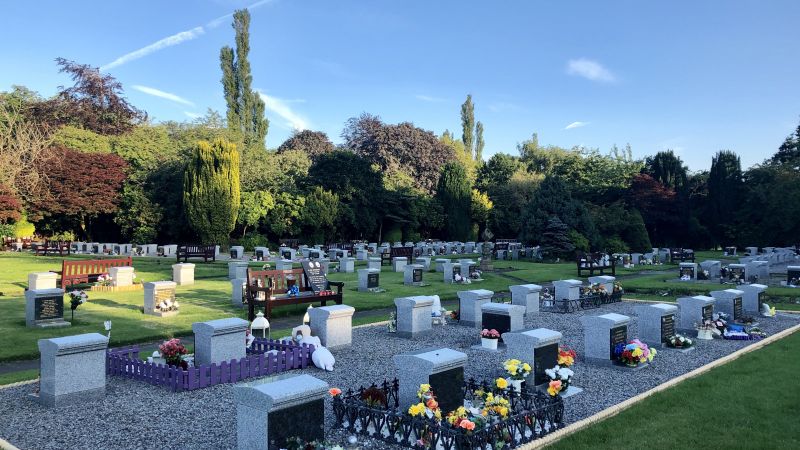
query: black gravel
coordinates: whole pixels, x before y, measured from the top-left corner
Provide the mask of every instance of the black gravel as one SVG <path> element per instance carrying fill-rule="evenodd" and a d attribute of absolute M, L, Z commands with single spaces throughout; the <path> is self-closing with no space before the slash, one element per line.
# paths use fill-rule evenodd
<path fill-rule="evenodd" d="M 191 392 L 175 393 L 143 383 L 113 377 L 108 380 L 105 400 L 86 404 L 47 409 L 27 397 L 38 385 L 30 384 L 0 390 L 0 436 L 22 449 L 159 449 L 172 448 L 195 449 L 236 449 L 236 414 L 231 385 L 222 385 Z M 582 393 L 565 399 L 566 422 L 577 421 L 753 343 L 755 341 L 697 341 L 697 350 L 687 353 L 662 349 L 649 367 L 635 371 L 589 365 L 582 362 L 583 332 L 578 317 L 583 314 L 595 315 L 615 312 L 633 317 L 628 336 L 637 336 L 637 326 L 633 303 L 624 302 L 589 311 L 569 314 L 541 313 L 538 317 L 525 321 L 528 328 L 544 327 L 560 331 L 564 336 L 564 343 L 578 352 L 574 384 L 584 389 Z M 466 376 L 478 379 L 493 378 L 501 374 L 501 364 L 505 357 L 504 351 L 494 353 L 470 348 L 479 342 L 476 330 L 455 325 L 435 326 L 432 335 L 412 341 L 398 338 L 383 326 L 360 327 L 353 331 L 353 344 L 350 348 L 333 352 L 337 360 L 335 370 L 327 373 L 314 368 L 293 373 L 308 373 L 344 390 L 394 377 L 393 354 L 435 346 L 453 348 L 467 353 L 469 357 Z M 779 315 L 771 319 L 760 319 L 760 327 L 771 334 L 800 323 L 800 316 Z M 328 438 L 345 446 L 348 435 L 340 430 L 331 430 L 333 415 L 328 399 L 326 425 L 329 429 Z M 358 446 L 362 448 L 388 448 L 385 444 L 366 441 L 360 436 Z"/>

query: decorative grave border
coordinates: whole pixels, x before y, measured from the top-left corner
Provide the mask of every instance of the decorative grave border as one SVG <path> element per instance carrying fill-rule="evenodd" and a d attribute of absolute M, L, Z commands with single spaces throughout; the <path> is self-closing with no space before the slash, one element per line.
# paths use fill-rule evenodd
<path fill-rule="evenodd" d="M 507 418 L 490 424 L 483 428 L 470 431 L 449 426 L 444 418 L 440 421 L 423 417 L 412 417 L 399 407 L 399 381 L 395 379 L 391 382 L 385 381 L 379 386 L 374 384 L 368 388 L 360 387 L 355 393 L 352 389 L 333 398 L 333 409 L 335 417 L 335 427 L 343 428 L 350 432 L 370 437 L 390 444 L 413 447 L 418 440 L 424 437 L 431 449 L 458 450 L 494 450 L 496 442 L 502 442 L 513 448 L 537 440 L 563 427 L 564 405 L 561 396 L 552 397 L 540 391 L 524 391 L 520 393 L 510 390 L 499 390 L 487 382 L 477 383 L 473 378 L 463 384 L 464 398 L 472 397 L 477 390 L 504 396 L 511 404 L 511 412 Z M 373 395 L 377 389 L 385 401 L 385 406 L 367 404 L 362 398 L 368 389 Z"/>
<path fill-rule="evenodd" d="M 313 345 L 297 344 L 261 338 L 257 338 L 247 351 L 247 356 L 238 360 L 224 361 L 218 364 L 203 365 L 186 369 L 139 360 L 139 346 L 124 347 L 107 351 L 106 371 L 108 375 L 124 377 L 149 383 L 153 385 L 166 387 L 174 392 L 200 389 L 220 384 L 238 382 L 246 379 L 271 375 L 289 370 L 306 368 L 311 362 L 311 357 L 315 349 Z M 274 350 L 278 353 L 267 353 Z"/>
<path fill-rule="evenodd" d="M 579 311 L 579 310 L 596 309 L 603 305 L 621 302 L 622 298 L 624 292 L 620 291 L 609 294 L 595 294 L 583 295 L 574 300 L 563 299 L 559 300 L 551 299 L 543 299 L 540 295 L 540 311 L 566 314 Z M 548 301 L 552 302 L 552 307 L 544 304 Z"/>

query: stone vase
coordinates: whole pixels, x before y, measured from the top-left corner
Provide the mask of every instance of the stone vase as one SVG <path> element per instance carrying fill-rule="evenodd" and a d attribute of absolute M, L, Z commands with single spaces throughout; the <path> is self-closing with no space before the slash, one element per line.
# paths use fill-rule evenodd
<path fill-rule="evenodd" d="M 484 338 L 482 336 L 481 341 L 482 347 L 485 348 L 493 350 L 497 350 L 498 343 L 498 339 Z"/>
<path fill-rule="evenodd" d="M 522 392 L 522 384 L 524 380 L 520 380 L 513 379 L 509 380 L 510 384 L 511 385 L 513 390 L 518 393 Z"/>
<path fill-rule="evenodd" d="M 698 332 L 697 339 L 706 340 L 712 340 L 713 338 L 713 334 L 711 330 L 701 329 L 699 329 Z"/>

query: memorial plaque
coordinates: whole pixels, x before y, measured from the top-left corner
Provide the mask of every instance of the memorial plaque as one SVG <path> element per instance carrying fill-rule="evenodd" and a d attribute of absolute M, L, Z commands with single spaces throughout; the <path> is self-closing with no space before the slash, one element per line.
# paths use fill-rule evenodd
<path fill-rule="evenodd" d="M 255 254 L 256 256 L 257 261 L 263 261 L 264 257 L 264 253 L 263 250 L 256 250 Z"/>
<path fill-rule="evenodd" d="M 463 405 L 464 401 L 464 393 L 463 389 L 464 377 L 463 367 L 458 367 L 438 373 L 429 376 L 429 382 L 439 404 L 441 411 L 452 411 Z"/>
<path fill-rule="evenodd" d="M 378 288 L 379 286 L 379 273 L 369 273 L 367 276 L 367 288 L 369 289 Z"/>
<path fill-rule="evenodd" d="M 702 307 L 701 316 L 702 323 L 703 322 L 712 320 L 713 312 L 713 305 L 707 305 Z"/>
<path fill-rule="evenodd" d="M 674 313 L 669 315 L 663 316 L 661 318 L 661 343 L 666 343 L 669 339 L 675 335 L 675 317 Z"/>
<path fill-rule="evenodd" d="M 758 295 L 758 311 L 761 312 L 764 302 L 765 292 L 759 292 Z"/>
<path fill-rule="evenodd" d="M 733 299 L 733 317 L 734 321 L 739 320 L 743 317 L 743 299 L 740 297 L 738 297 Z"/>
<path fill-rule="evenodd" d="M 800 271 L 794 270 L 789 270 L 787 273 L 787 284 L 799 283 L 800 279 Z"/>
<path fill-rule="evenodd" d="M 163 289 L 158 289 L 154 290 L 154 299 L 155 305 L 159 304 L 163 301 L 168 300 L 174 302 L 176 297 L 175 290 L 173 289 L 165 289 L 161 288 Z"/>
<path fill-rule="evenodd" d="M 680 269 L 681 274 L 680 272 L 681 277 L 686 276 L 693 279 L 694 277 L 694 268 L 692 267 L 684 267 Z"/>
<path fill-rule="evenodd" d="M 283 254 L 282 255 L 283 259 L 290 260 L 291 260 L 291 251 L 285 251 L 281 253 Z"/>
<path fill-rule="evenodd" d="M 473 265 L 469 265 L 468 269 L 468 273 L 470 277 L 476 272 L 478 268 L 477 265 L 471 264 Z"/>
<path fill-rule="evenodd" d="M 413 271 L 413 283 L 421 283 L 423 279 L 423 270 L 420 268 L 414 268 Z"/>
<path fill-rule="evenodd" d="M 552 344 L 535 348 L 534 353 L 534 362 L 533 366 L 534 370 L 534 385 L 540 385 L 546 383 L 550 380 L 545 373 L 545 371 L 556 366 L 558 361 L 558 346 L 557 342 Z"/>
<path fill-rule="evenodd" d="M 63 319 L 63 307 L 64 309 L 63 295 L 57 295 L 59 296 L 43 297 L 35 297 L 35 311 L 34 320 L 42 320 Z"/>
<path fill-rule="evenodd" d="M 482 314 L 482 328 L 489 329 L 489 330 L 494 329 L 498 331 L 501 335 L 504 333 L 511 331 L 511 317 L 507 315 L 496 314 L 484 312 Z M 502 338 L 500 340 L 502 343 Z"/>
<path fill-rule="evenodd" d="M 327 279 L 323 271 L 321 263 L 317 261 L 304 261 L 302 264 L 304 272 L 310 286 L 315 293 L 317 293 L 323 290 L 327 289 Z"/>
<path fill-rule="evenodd" d="M 456 275 L 460 275 L 461 273 L 461 267 L 459 266 L 453 266 L 452 268 L 453 280 L 457 279 L 456 278 Z"/>
<path fill-rule="evenodd" d="M 627 344 L 627 325 L 623 325 L 617 327 L 611 328 L 609 332 L 610 355 L 610 359 L 615 359 L 615 347 L 619 344 Z"/>
<path fill-rule="evenodd" d="M 305 442 L 320 441 L 324 440 L 324 399 L 320 399 L 268 413 L 269 442 L 268 450 L 277 450 L 286 448 L 288 438 L 299 438 Z"/>
<path fill-rule="evenodd" d="M 230 250 L 230 258 L 233 259 L 237 259 L 237 252 L 234 250 Z"/>
<path fill-rule="evenodd" d="M 730 279 L 734 279 L 734 276 L 738 277 L 739 279 L 743 279 L 744 277 L 744 268 L 739 267 L 735 267 L 733 268 L 729 268 L 730 270 Z"/>

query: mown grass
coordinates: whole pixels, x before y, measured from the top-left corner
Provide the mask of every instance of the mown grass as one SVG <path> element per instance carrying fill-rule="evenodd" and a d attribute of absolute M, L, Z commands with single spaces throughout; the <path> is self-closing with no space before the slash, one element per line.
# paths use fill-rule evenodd
<path fill-rule="evenodd" d="M 800 332 L 744 356 L 730 363 L 654 395 L 611 418 L 571 435 L 548 447 L 555 450 L 640 448 L 657 449 L 698 448 L 770 448 L 779 449 L 800 448 L 800 428 L 796 425 L 800 412 L 800 385 L 795 380 L 800 367 Z"/>

